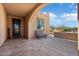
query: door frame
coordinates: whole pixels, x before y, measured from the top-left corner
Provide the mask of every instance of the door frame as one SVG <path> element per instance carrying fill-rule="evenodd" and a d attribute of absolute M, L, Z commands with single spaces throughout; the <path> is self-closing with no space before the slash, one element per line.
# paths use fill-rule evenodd
<path fill-rule="evenodd" d="M 21 19 L 16 18 L 12 18 L 12 38 L 21 38 L 21 24 Z M 13 32 L 14 34 L 13 30 L 14 32 L 13 26 L 14 20 L 19 20 L 20 22 L 20 26 L 19 31 L 20 33 L 19 34 L 20 36 L 18 37 L 14 37 L 14 36 Z"/>

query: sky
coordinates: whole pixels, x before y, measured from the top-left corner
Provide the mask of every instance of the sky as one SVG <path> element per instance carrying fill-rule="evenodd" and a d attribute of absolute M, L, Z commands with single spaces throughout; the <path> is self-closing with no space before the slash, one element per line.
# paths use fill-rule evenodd
<path fill-rule="evenodd" d="M 64 26 L 73 27 L 77 27 L 77 4 L 73 3 L 52 3 L 54 4 L 49 4 L 40 10 L 40 13 L 47 14 L 49 15 L 49 25 L 55 26 L 56 27 L 64 25 Z"/>

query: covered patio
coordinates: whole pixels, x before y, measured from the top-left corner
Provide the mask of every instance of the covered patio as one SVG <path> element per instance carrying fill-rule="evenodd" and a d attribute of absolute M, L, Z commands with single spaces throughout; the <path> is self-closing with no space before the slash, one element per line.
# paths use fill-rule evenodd
<path fill-rule="evenodd" d="M 12 40 L 8 39 L 0 48 L 0 55 L 5 56 L 77 56 L 78 54 L 77 46 L 78 48 L 77 43 L 77 41 L 72 41 L 65 39 L 63 39 L 55 37 L 48 36 L 47 38 L 35 39 L 28 39 L 30 40 L 24 39 L 10 39 Z"/>
<path fill-rule="evenodd" d="M 48 36 L 45 38 L 36 39 L 34 33 L 35 35 L 35 31 L 37 30 L 36 26 L 37 28 L 36 24 L 38 23 L 36 23 L 37 19 L 41 19 L 40 15 L 38 18 L 36 15 L 38 11 L 46 5 L 47 4 L 0 4 L 0 13 L 1 11 L 0 18 L 0 56 L 75 56 L 73 55 L 77 56 L 78 54 L 78 40 L 77 36 L 76 39 L 77 37 L 76 41 L 67 39 L 64 39 L 56 37 Z M 16 35 L 17 31 L 13 28 L 15 27 L 13 25 L 15 24 L 16 25 L 18 24 L 13 22 L 14 17 L 15 19 L 19 19 L 20 20 L 19 24 L 21 24 L 17 26 L 19 26 L 19 37 L 17 38 L 15 38 L 17 34 Z M 48 23 L 49 17 L 45 16 L 42 15 L 42 16 L 44 19 L 45 20 L 44 25 L 45 25 L 44 28 L 45 28 L 44 30 L 47 34 L 48 32 Z M 76 36 L 66 36 L 67 34 L 65 35 L 56 35 L 59 36 L 63 36 L 67 38 L 75 37 Z M 48 33 L 47 35 L 49 35 Z"/>

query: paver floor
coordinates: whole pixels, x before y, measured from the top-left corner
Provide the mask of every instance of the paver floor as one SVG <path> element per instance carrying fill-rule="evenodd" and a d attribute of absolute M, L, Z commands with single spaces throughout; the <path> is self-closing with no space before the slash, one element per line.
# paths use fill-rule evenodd
<path fill-rule="evenodd" d="M 59 38 L 47 37 L 48 38 L 34 39 L 27 39 L 29 40 L 25 39 L 10 39 L 5 42 L 0 48 L 0 56 L 77 56 L 78 54 L 77 45 L 78 47 L 77 42 L 67 41 L 69 40 Z"/>

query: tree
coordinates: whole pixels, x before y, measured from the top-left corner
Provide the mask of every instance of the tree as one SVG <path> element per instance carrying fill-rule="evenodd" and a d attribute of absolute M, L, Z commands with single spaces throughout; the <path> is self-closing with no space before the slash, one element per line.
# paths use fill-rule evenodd
<path fill-rule="evenodd" d="M 50 32 L 52 32 L 55 28 L 52 24 L 50 27 Z"/>

